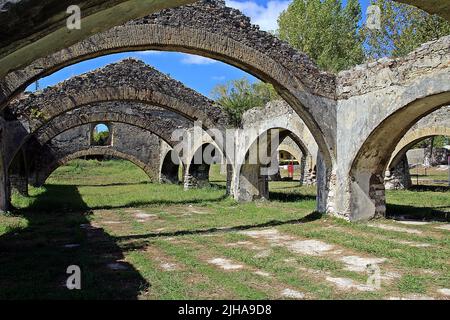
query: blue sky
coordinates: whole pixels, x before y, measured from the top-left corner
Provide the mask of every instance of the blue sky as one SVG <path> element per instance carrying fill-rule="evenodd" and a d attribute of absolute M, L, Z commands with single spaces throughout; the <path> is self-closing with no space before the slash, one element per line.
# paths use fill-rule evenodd
<path fill-rule="evenodd" d="M 246 76 L 252 81 L 256 81 L 252 76 L 234 67 L 220 62 L 197 56 L 173 52 L 165 52 L 144 51 L 140 52 L 132 52 L 113 54 L 85 61 L 65 68 L 45 78 L 39 80 L 39 86 L 41 89 L 72 77 L 129 57 L 133 57 L 141 60 L 161 71 L 182 82 L 187 86 L 194 89 L 207 96 L 210 96 L 211 90 L 215 85 Z M 252 22 L 259 25 L 264 30 L 272 30 L 276 29 L 278 16 L 291 2 L 291 0 L 226 0 L 228 5 L 236 8 L 242 11 L 251 18 Z M 370 0 L 360 0 L 364 14 Z M 34 91 L 35 84 L 28 86 L 27 90 Z M 365 14 L 362 20 L 365 21 Z M 344 5 L 347 0 L 343 0 Z"/>

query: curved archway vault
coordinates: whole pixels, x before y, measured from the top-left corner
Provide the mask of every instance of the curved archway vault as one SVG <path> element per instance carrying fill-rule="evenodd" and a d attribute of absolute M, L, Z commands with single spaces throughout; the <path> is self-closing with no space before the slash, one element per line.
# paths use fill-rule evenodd
<path fill-rule="evenodd" d="M 40 186 L 43 185 L 50 175 L 59 167 L 64 165 L 68 163 L 69 161 L 88 156 L 110 156 L 112 157 L 130 161 L 131 162 L 144 171 L 150 180 L 154 179 L 154 173 L 150 167 L 145 163 L 135 156 L 113 149 L 105 147 L 90 147 L 62 156 L 62 155 L 54 160 L 53 162 L 49 163 L 44 167 L 42 167 L 38 173 L 34 178 L 33 184 L 36 186 Z"/>
<path fill-rule="evenodd" d="M 80 155 L 80 151 L 84 151 L 81 156 L 101 155 L 113 157 L 123 158 L 131 161 L 140 167 L 148 176 L 151 181 L 157 181 L 159 166 L 159 161 L 161 138 L 147 129 L 121 122 L 106 122 L 109 127 L 112 141 L 111 145 L 103 146 L 98 146 L 92 143 L 91 137 L 91 133 L 94 126 L 90 123 L 80 125 L 62 131 L 50 140 L 41 145 L 31 138 L 22 149 L 27 156 L 27 166 L 29 169 L 28 175 L 33 185 L 41 185 L 52 171 L 60 164 L 60 160 L 66 158 L 73 159 L 72 154 Z"/>
<path fill-rule="evenodd" d="M 192 122 L 176 113 L 159 107 L 146 105 L 141 103 L 113 101 L 109 102 L 90 104 L 59 115 L 47 122 L 44 125 L 29 132 L 23 128 L 29 128 L 27 119 L 22 119 L 19 126 L 15 126 L 13 133 L 16 138 L 13 142 L 7 146 L 8 153 L 5 156 L 5 163 L 9 164 L 12 160 L 17 152 L 26 144 L 33 145 L 37 148 L 44 145 L 55 137 L 66 131 L 79 126 L 90 123 L 112 122 L 132 125 L 155 134 L 171 146 L 176 142 L 172 140 L 172 133 L 176 130 L 182 128 L 189 128 L 193 126 Z"/>
<path fill-rule="evenodd" d="M 390 161 L 389 160 L 388 170 L 394 168 L 401 160 L 405 156 L 407 151 L 413 146 L 419 142 L 427 138 L 435 136 L 450 136 L 450 127 L 436 126 L 434 127 L 424 128 L 422 129 L 414 130 L 403 137 L 392 154 Z"/>
<path fill-rule="evenodd" d="M 388 165 L 387 170 L 394 168 L 412 146 L 421 140 L 433 136 L 450 136 L 450 106 L 445 106 L 423 118 L 415 124 L 411 128 L 402 138 L 395 148 Z"/>
<path fill-rule="evenodd" d="M 27 67 L 8 73 L 0 82 L 0 104 L 3 109 L 18 93 L 35 80 L 76 62 L 112 53 L 134 50 L 159 50 L 178 51 L 206 56 L 235 66 L 271 84 L 304 121 L 318 145 L 318 172 L 323 172 L 319 198 L 324 199 L 318 209 L 351 220 L 361 220 L 384 214 L 385 206 L 383 179 L 384 171 L 397 144 L 414 123 L 440 107 L 450 104 L 450 64 L 450 36 L 425 44 L 407 56 L 397 59 L 385 59 L 341 72 L 337 76 L 321 72 L 307 56 L 294 50 L 283 42 L 251 25 L 249 20 L 238 11 L 226 7 L 222 0 L 202 0 L 193 5 L 162 11 L 108 30 L 44 58 L 36 60 Z M 193 102 L 168 88 L 147 87 L 113 74 L 106 74 L 107 70 L 120 70 L 120 63 L 103 69 L 103 81 L 109 77 L 118 81 L 100 83 L 89 77 L 96 72 L 80 76 L 45 91 L 50 103 L 42 103 L 36 107 L 32 102 L 46 102 L 43 94 L 36 94 L 31 99 L 10 103 L 10 109 L 20 117 L 22 110 L 30 116 L 30 124 L 34 131 L 62 112 L 93 103 L 122 100 L 145 103 L 167 108 L 193 120 L 201 119 L 208 126 L 220 125 L 220 119 L 211 103 L 200 97 Z M 3 171 L 0 198 L 0 208 L 6 208 L 7 167 L 2 163 Z M 136 72 L 132 76 L 145 81 L 142 77 L 138 62 L 122 63 Z M 10 140 L 8 123 L 2 119 L 5 139 Z M 205 108 L 193 108 L 200 100 Z M 156 74 L 148 69 L 142 74 Z M 287 128 L 275 124 L 274 128 Z M 58 92 L 67 89 L 66 94 Z"/>
<path fill-rule="evenodd" d="M 161 107 L 176 112 L 193 121 L 197 120 L 201 121 L 203 126 L 208 127 L 223 128 L 227 121 L 227 115 L 209 99 L 140 61 L 133 59 L 126 59 L 119 62 L 110 64 L 104 67 L 72 78 L 35 94 L 31 94 L 23 99 L 17 100 L 10 104 L 8 109 L 17 119 L 27 121 L 31 131 L 35 131 L 60 114 L 91 104 L 112 101 L 125 101 L 136 102 Z"/>
<path fill-rule="evenodd" d="M 384 178 L 385 170 L 398 143 L 414 124 L 434 111 L 450 103 L 450 82 L 448 81 L 450 72 L 450 36 L 425 44 L 407 56 L 396 59 L 385 59 L 376 64 L 371 64 L 341 73 L 338 89 L 340 95 L 338 121 L 338 153 L 339 159 L 336 176 L 335 207 L 336 213 L 351 220 L 363 220 L 385 215 L 386 209 Z"/>
<path fill-rule="evenodd" d="M 282 41 L 250 24 L 250 20 L 235 9 L 227 8 L 222 0 L 203 0 L 194 4 L 162 11 L 95 35 L 73 46 L 45 58 L 36 60 L 26 68 L 9 73 L 0 85 L 0 105 L 4 106 L 13 96 L 37 79 L 76 62 L 111 53 L 135 50 L 162 50 L 177 51 L 202 55 L 228 63 L 248 72 L 265 81 L 270 82 L 289 104 L 299 113 L 314 135 L 327 163 L 331 166 L 334 150 L 334 135 L 335 127 L 333 123 L 335 116 L 335 76 L 321 71 L 316 66 L 305 54 L 296 51 Z"/>
<path fill-rule="evenodd" d="M 2 67 L 0 71 L 1 78 L 8 72 L 30 63 L 37 58 L 43 57 L 75 43 L 91 35 L 108 29 L 116 25 L 168 7 L 173 7 L 196 1 L 194 0 L 107 0 L 79 0 L 75 1 L 61 0 L 43 0 L 39 1 L 3 1 L 0 5 L 0 29 L 3 33 L 0 42 L 0 63 Z M 82 28 L 73 30 L 67 28 L 67 20 L 69 16 L 66 11 L 70 5 L 78 5 L 82 14 L 80 18 Z"/>

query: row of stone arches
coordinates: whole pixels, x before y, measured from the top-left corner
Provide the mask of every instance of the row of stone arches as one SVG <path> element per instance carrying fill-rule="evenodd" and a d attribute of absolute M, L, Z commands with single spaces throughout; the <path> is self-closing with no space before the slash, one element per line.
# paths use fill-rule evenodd
<path fill-rule="evenodd" d="M 318 208 L 352 220 L 363 219 L 385 214 L 383 177 L 384 171 L 397 144 L 413 124 L 426 115 L 442 106 L 450 103 L 449 71 L 450 41 L 447 37 L 426 45 L 405 58 L 383 61 L 333 75 L 322 72 L 303 54 L 297 52 L 276 38 L 253 27 L 247 18 L 224 6 L 222 1 L 204 1 L 192 5 L 171 9 L 117 27 L 34 62 L 20 70 L 12 71 L 1 80 L 1 105 L 8 108 L 12 115 L 20 118 L 22 111 L 40 115 L 36 119 L 28 118 L 29 128 L 38 129 L 63 112 L 92 104 L 113 101 L 123 101 L 148 103 L 177 112 L 191 121 L 201 120 L 206 128 L 217 127 L 223 129 L 225 124 L 212 102 L 190 91 L 189 98 L 181 92 L 175 92 L 168 87 L 152 86 L 152 82 L 161 83 L 162 75 L 136 61 L 128 61 L 111 66 L 97 73 L 98 79 L 89 73 L 45 91 L 50 103 L 44 103 L 45 95 L 36 95 L 22 101 L 12 101 L 13 97 L 33 81 L 56 70 L 79 61 L 114 52 L 145 49 L 170 50 L 199 54 L 234 65 L 272 84 L 289 105 L 301 118 L 317 144 L 318 192 Z M 235 168 L 230 187 L 233 194 L 239 193 L 241 182 L 240 170 Z M 257 187 L 263 196 L 264 182 L 260 178 L 250 174 Z M 238 164 L 245 163 L 247 146 L 245 142 L 240 151 Z M 134 70 L 133 77 L 121 77 L 121 70 Z M 71 87 L 71 83 L 83 83 L 87 90 Z M 7 165 L 3 164 L 3 183 L 7 180 Z M 286 126 L 270 126 L 274 128 L 288 129 L 289 122 Z M 423 64 L 421 60 L 430 60 L 431 64 Z M 111 82 L 101 80 L 111 76 Z M 195 17 L 186 21 L 185 16 Z M 202 106 L 193 109 L 192 104 Z"/>

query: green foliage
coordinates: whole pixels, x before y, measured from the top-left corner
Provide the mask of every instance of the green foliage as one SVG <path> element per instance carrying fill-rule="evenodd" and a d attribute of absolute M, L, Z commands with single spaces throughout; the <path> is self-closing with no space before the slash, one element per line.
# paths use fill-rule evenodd
<path fill-rule="evenodd" d="M 435 137 L 422 140 L 413 146 L 412 149 L 417 148 L 430 148 L 432 142 L 434 148 L 442 148 L 446 145 L 450 143 L 450 137 L 442 136 L 435 136 Z"/>
<path fill-rule="evenodd" d="M 364 61 L 364 52 L 358 29 L 358 23 L 361 18 L 361 8 L 357 0 L 348 0 L 347 5 L 343 8 L 340 0 L 294 0 L 285 12 L 281 14 L 278 21 L 280 38 L 287 41 L 295 48 L 308 54 L 317 63 L 319 67 L 326 70 L 335 72 L 346 69 Z"/>
<path fill-rule="evenodd" d="M 99 146 L 103 146 L 108 144 L 109 136 L 109 131 L 104 131 L 100 132 L 94 132 L 93 135 L 93 140 L 94 144 Z"/>
<path fill-rule="evenodd" d="M 239 79 L 230 81 L 226 83 L 215 86 L 212 91 L 213 98 L 220 107 L 225 111 L 226 111 L 230 118 L 231 124 L 236 127 L 240 126 L 243 113 L 248 110 L 255 107 L 263 107 L 268 102 L 279 98 L 279 97 L 272 85 L 261 82 L 251 83 L 246 77 Z"/>
<path fill-rule="evenodd" d="M 372 0 L 371 4 L 379 6 L 381 10 L 381 30 L 377 30 L 362 28 L 361 32 L 364 36 L 366 53 L 367 59 L 372 60 L 388 56 L 397 57 L 402 56 L 410 52 L 416 48 L 422 43 L 437 39 L 443 36 L 450 34 L 450 24 L 439 16 L 429 14 L 415 7 L 387 0 Z"/>
<path fill-rule="evenodd" d="M 30 114 L 33 119 L 37 119 L 46 120 L 43 118 L 43 114 L 42 112 L 39 108 L 35 107 L 33 107 L 31 108 L 31 112 Z"/>

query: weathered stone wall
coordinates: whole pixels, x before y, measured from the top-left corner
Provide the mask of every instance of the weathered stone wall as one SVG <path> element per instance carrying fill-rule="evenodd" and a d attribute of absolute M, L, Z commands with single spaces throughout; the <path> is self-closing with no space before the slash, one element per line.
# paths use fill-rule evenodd
<path fill-rule="evenodd" d="M 7 141 L 9 142 L 5 147 L 5 162 L 9 164 L 25 143 L 34 143 L 38 145 L 44 145 L 50 140 L 65 131 L 85 124 L 103 122 L 114 122 L 130 124 L 153 133 L 170 144 L 175 142 L 171 141 L 173 131 L 180 128 L 189 128 L 194 124 L 185 118 L 176 113 L 157 107 L 131 102 L 107 102 L 83 106 L 58 116 L 47 122 L 34 132 L 30 129 L 29 120 L 24 117 L 19 121 L 18 120 L 6 122 L 8 137 Z"/>
<path fill-rule="evenodd" d="M 431 113 L 414 124 L 396 146 L 388 166 L 388 169 L 397 165 L 397 164 L 409 149 L 417 143 L 426 138 L 434 136 L 450 136 L 450 106 L 445 106 Z M 431 150 L 427 150 L 426 157 L 431 158 Z M 447 160 L 441 158 L 440 162 L 447 162 Z M 430 165 L 434 164 L 422 162 L 423 164 Z M 438 160 L 439 156 L 433 158 Z M 434 148 L 434 152 L 436 152 L 436 148 Z"/>
<path fill-rule="evenodd" d="M 39 92 L 30 94 L 23 99 L 13 101 L 9 106 L 9 111 L 19 120 L 28 122 L 32 132 L 57 116 L 78 107 L 89 104 L 114 101 L 135 101 L 151 105 L 156 105 L 177 112 L 191 120 L 201 120 L 206 127 L 223 127 L 227 122 L 227 115 L 209 99 L 191 89 L 187 88 L 181 83 L 158 71 L 139 60 L 131 59 L 126 59 L 116 63 L 110 64 L 104 67 L 69 79 L 54 86 L 49 87 Z"/>
<path fill-rule="evenodd" d="M 43 0 L 36 1 L 11 0 L 2 2 L 0 9 L 0 66 L 0 78 L 8 72 L 61 49 L 69 46 L 76 42 L 84 39 L 89 36 L 130 20 L 166 8 L 194 2 L 194 0 L 154 0 L 150 1 L 134 0 Z M 65 12 L 69 5 L 79 5 L 82 11 L 81 18 L 82 26 L 81 30 L 71 30 L 67 28 L 66 22 L 69 15 Z"/>
<path fill-rule="evenodd" d="M 386 171 L 385 176 L 385 189 L 390 190 L 409 189 L 412 185 L 412 183 L 409 169 L 410 171 L 408 160 L 406 156 L 403 156 L 401 160 L 397 164 L 395 167 L 390 170 Z"/>
<path fill-rule="evenodd" d="M 395 1 L 415 6 L 431 14 L 436 14 L 441 16 L 447 20 L 450 21 L 450 2 L 448 1 L 436 0 L 395 0 Z"/>
<path fill-rule="evenodd" d="M 159 138 L 155 135 L 147 131 L 128 124 L 118 123 L 110 123 L 112 138 L 112 145 L 108 146 L 91 146 L 91 125 L 84 125 L 65 131 L 43 146 L 36 148 L 36 145 L 29 145 L 30 150 L 26 153 L 34 155 L 29 160 L 31 182 L 36 185 L 42 184 L 51 172 L 66 161 L 66 158 L 77 153 L 81 155 L 99 155 L 114 156 L 116 154 L 123 154 L 128 156 L 125 159 L 133 162 L 144 170 L 152 181 L 158 181 L 159 169 Z M 84 150 L 84 154 L 79 152 Z"/>
<path fill-rule="evenodd" d="M 37 78 L 80 60 L 119 51 L 129 51 L 135 49 L 150 49 L 179 51 L 203 55 L 229 63 L 262 79 L 271 82 L 281 95 L 302 117 L 315 136 L 329 167 L 331 164 L 334 150 L 336 109 L 335 96 L 335 76 L 319 70 L 315 64 L 304 54 L 293 50 L 289 45 L 251 25 L 249 19 L 236 10 L 225 7 L 224 1 L 203 0 L 194 5 L 163 11 L 157 14 L 112 29 L 46 58 L 38 60 L 27 68 L 11 72 L 0 85 L 4 98 L 0 97 L 0 105 L 8 101 L 23 88 Z"/>
<path fill-rule="evenodd" d="M 450 35 L 438 40 L 425 44 L 405 57 L 397 59 L 385 59 L 372 63 L 361 65 L 350 70 L 339 73 L 337 79 L 338 113 L 337 122 L 337 148 L 335 204 L 335 213 L 353 220 L 361 220 L 384 214 L 385 206 L 381 205 L 384 200 L 384 193 L 381 186 L 384 179 L 384 171 L 397 144 L 412 126 L 421 118 L 442 106 L 450 103 L 450 84 L 449 80 L 450 64 Z"/>
<path fill-rule="evenodd" d="M 271 129 L 277 129 L 281 143 L 288 137 L 295 142 L 296 146 L 301 150 L 303 154 L 310 157 L 310 163 L 313 168 L 316 164 L 316 159 L 318 155 L 318 147 L 312 134 L 298 115 L 286 102 L 281 100 L 268 103 L 264 108 L 256 108 L 248 110 L 243 116 L 242 124 L 243 128 L 236 131 L 236 158 L 233 165 L 234 171 L 231 187 L 234 198 L 241 201 L 249 201 L 259 198 L 269 198 L 267 176 L 261 174 L 261 169 L 263 165 L 255 163 L 247 163 L 249 153 L 267 149 L 272 155 L 277 151 L 278 146 L 272 146 L 270 141 L 257 140 L 270 132 Z M 326 183 L 318 185 L 318 188 L 326 190 L 328 182 L 324 181 Z M 319 203 L 326 203 L 327 200 L 320 199 Z M 328 191 L 325 191 L 320 194 L 325 197 Z M 272 167 L 278 168 L 277 164 L 272 163 Z"/>
<path fill-rule="evenodd" d="M 275 61 L 283 65 L 301 79 L 305 86 L 309 88 L 316 94 L 334 98 L 334 75 L 321 71 L 309 57 L 304 53 L 297 51 L 285 42 L 280 40 L 267 32 L 260 30 L 258 26 L 252 25 L 249 18 L 236 9 L 226 7 L 224 0 L 203 0 L 193 4 L 177 8 L 163 10 L 160 12 L 135 20 L 128 22 L 127 25 L 132 25 L 153 24 L 177 27 L 181 25 L 188 28 L 209 30 L 209 32 L 224 35 L 254 50 L 263 52 L 269 57 Z"/>

